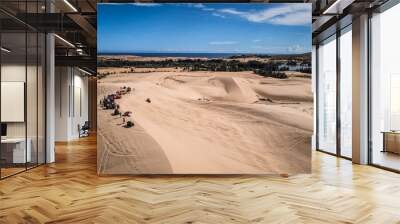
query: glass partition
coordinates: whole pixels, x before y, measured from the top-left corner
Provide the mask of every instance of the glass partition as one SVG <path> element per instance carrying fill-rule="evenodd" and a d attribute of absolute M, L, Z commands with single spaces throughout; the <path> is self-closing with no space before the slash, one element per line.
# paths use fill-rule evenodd
<path fill-rule="evenodd" d="M 27 35 L 27 78 L 26 97 L 27 129 L 27 149 L 29 153 L 30 158 L 27 164 L 27 168 L 33 167 L 37 165 L 38 155 L 38 141 L 37 137 L 38 131 L 38 110 L 38 101 L 37 103 L 38 95 L 37 81 L 38 79 L 38 47 L 37 49 L 38 41 L 38 34 L 35 32 L 28 32 Z"/>
<path fill-rule="evenodd" d="M 0 151 L 0 178 L 4 178 L 37 166 L 37 165 L 45 163 L 45 57 L 46 59 L 45 46 L 46 42 L 45 35 L 34 28 L 10 15 L 0 12 L 0 45 L 1 49 L 0 66 L 0 88 L 1 92 L 0 103 L 1 138 Z M 17 4 L 1 1 L 0 7 L 5 6 L 16 9 L 20 16 L 25 12 L 32 13 L 36 13 L 43 9 L 43 1 L 21 1 Z"/>
<path fill-rule="evenodd" d="M 341 31 L 340 42 L 340 102 L 340 145 L 340 151 L 341 155 L 348 158 L 352 158 L 352 31 L 351 26 L 349 26 Z"/>
<path fill-rule="evenodd" d="M 27 55 L 26 40 L 26 32 L 1 33 L 1 35 L 2 56 L 1 61 L 1 104 L 0 108 L 1 112 L 1 123 L 2 129 L 1 150 L 2 168 L 1 173 L 3 177 L 9 176 L 22 171 L 26 170 L 26 162 L 30 162 L 31 152 L 26 150 L 27 146 L 26 135 L 27 133 L 25 104 L 26 94 L 26 82 L 27 68 L 26 63 Z"/>
<path fill-rule="evenodd" d="M 333 36 L 320 44 L 318 50 L 318 93 L 318 123 L 317 121 L 318 129 L 318 149 L 324 151 L 331 153 L 336 153 L 336 83 L 336 36 Z"/>
<path fill-rule="evenodd" d="M 46 87 L 45 80 L 46 82 L 45 74 L 46 56 L 45 47 L 46 43 L 45 34 L 41 33 L 38 33 L 38 48 L 37 81 L 37 148 L 38 150 L 37 161 L 39 165 L 45 163 L 46 156 L 45 153 L 46 153 L 45 148 L 46 148 L 45 141 L 45 126 L 46 122 L 45 105 L 46 93 L 45 89 Z"/>
<path fill-rule="evenodd" d="M 372 68 L 371 77 L 371 109 L 370 113 L 371 127 L 370 131 L 372 143 L 370 158 L 372 163 L 376 165 L 396 170 L 400 170 L 400 70 L 398 56 L 400 49 L 400 34 L 397 29 L 400 18 L 400 3 L 382 13 L 374 15 L 371 20 L 372 37 L 371 50 L 371 64 Z"/>

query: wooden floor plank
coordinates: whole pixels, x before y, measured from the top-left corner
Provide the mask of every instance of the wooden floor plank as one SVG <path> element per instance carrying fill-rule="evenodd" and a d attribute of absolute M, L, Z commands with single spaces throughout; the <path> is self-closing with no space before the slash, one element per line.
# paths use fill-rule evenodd
<path fill-rule="evenodd" d="M 117 176 L 98 177 L 96 173 L 96 140 L 94 136 L 73 142 L 56 144 L 56 163 L 40 167 L 0 181 L 0 223 L 211 223 L 400 223 L 400 175 L 368 166 L 355 165 L 348 161 L 318 152 L 313 152 L 313 173 L 309 175 L 296 175 L 287 177 L 271 176 Z"/>

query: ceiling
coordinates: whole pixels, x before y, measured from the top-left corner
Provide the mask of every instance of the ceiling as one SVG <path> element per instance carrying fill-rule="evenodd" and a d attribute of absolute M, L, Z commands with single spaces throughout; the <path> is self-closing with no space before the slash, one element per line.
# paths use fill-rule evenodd
<path fill-rule="evenodd" d="M 356 17 L 363 13 L 371 12 L 383 4 L 390 0 L 310 0 L 306 2 L 309 2 L 313 4 L 313 22 L 312 26 L 313 38 L 313 44 L 318 43 L 322 39 L 336 32 L 337 29 L 340 29 L 352 23 L 352 17 Z"/>
<path fill-rule="evenodd" d="M 29 43 L 30 39 L 30 32 L 36 33 L 51 32 L 57 34 L 55 41 L 56 65 L 72 65 L 84 68 L 95 73 L 96 69 L 96 45 L 97 40 L 96 33 L 97 25 L 96 8 L 97 0 L 0 0 L 0 24 L 2 32 L 2 45 L 14 50 L 7 55 L 9 59 L 28 54 L 29 59 L 29 52 L 33 52 L 36 47 Z M 28 34 L 27 39 L 28 43 L 27 52 L 25 52 L 25 34 L 26 30 Z"/>

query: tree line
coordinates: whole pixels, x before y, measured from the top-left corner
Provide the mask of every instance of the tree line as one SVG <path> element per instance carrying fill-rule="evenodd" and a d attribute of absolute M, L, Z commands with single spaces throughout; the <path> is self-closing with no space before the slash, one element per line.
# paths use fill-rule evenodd
<path fill-rule="evenodd" d="M 294 61 L 289 61 L 288 63 L 269 61 L 271 62 L 266 62 L 251 60 L 244 62 L 237 60 L 209 59 L 210 60 L 194 59 L 184 59 L 174 60 L 170 59 L 158 61 L 133 61 L 113 59 L 106 60 L 98 60 L 98 67 L 125 67 L 148 68 L 169 68 L 173 67 L 178 68 L 183 68 L 184 71 L 211 71 L 232 72 L 251 71 L 262 76 L 278 78 L 283 79 L 288 77 L 283 71 L 287 71 L 288 69 L 287 65 L 295 65 L 298 63 Z M 303 65 L 308 62 L 299 62 Z M 304 69 L 301 71 L 305 71 Z"/>

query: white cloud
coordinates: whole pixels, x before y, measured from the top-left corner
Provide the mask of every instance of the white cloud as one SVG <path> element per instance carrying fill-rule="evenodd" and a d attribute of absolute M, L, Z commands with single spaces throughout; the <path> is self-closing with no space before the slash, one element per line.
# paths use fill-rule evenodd
<path fill-rule="evenodd" d="M 213 8 L 206 7 L 201 9 L 204 11 L 215 11 L 215 9 Z"/>
<path fill-rule="evenodd" d="M 251 46 L 252 49 L 255 49 L 264 51 L 268 53 L 273 51 L 282 52 L 287 51 L 287 47 L 279 46 L 268 46 L 254 45 L 256 46 Z"/>
<path fill-rule="evenodd" d="M 208 7 L 205 5 L 201 3 L 187 3 L 186 5 L 190 7 L 197 8 L 204 11 L 215 11 L 215 9 L 213 8 Z"/>
<path fill-rule="evenodd" d="M 292 45 L 294 46 L 289 46 L 287 49 L 288 52 L 291 53 L 303 53 L 307 51 L 307 50 L 304 46 L 298 45 Z"/>
<path fill-rule="evenodd" d="M 212 41 L 214 42 L 209 42 L 210 45 L 233 45 L 239 43 L 235 41 Z"/>
<path fill-rule="evenodd" d="M 272 53 L 270 52 L 279 53 L 284 53 L 295 54 L 308 52 L 311 50 L 306 47 L 301 45 L 283 46 L 269 46 L 255 45 L 250 47 L 253 49 L 255 49 L 259 52 L 266 53 Z"/>
<path fill-rule="evenodd" d="M 212 15 L 218 17 L 222 18 L 226 18 L 227 17 L 223 15 L 218 13 L 212 13 Z"/>
<path fill-rule="evenodd" d="M 131 3 L 131 4 L 136 6 L 151 7 L 159 6 L 162 4 L 154 3 Z"/>
<path fill-rule="evenodd" d="M 198 8 L 205 8 L 205 5 L 201 3 L 196 3 L 198 4 L 193 4 L 193 7 Z"/>
<path fill-rule="evenodd" d="M 235 15 L 242 15 L 246 13 L 247 12 L 242 12 L 235 9 L 223 9 L 219 10 L 219 12 L 224 13 Z"/>
<path fill-rule="evenodd" d="M 263 41 L 259 39 L 255 39 L 251 41 L 255 42 L 253 43 L 257 43 Z"/>
<path fill-rule="evenodd" d="M 281 6 L 266 9 L 257 11 L 241 11 L 234 9 L 225 9 L 217 10 L 221 13 L 223 13 L 241 17 L 251 22 L 260 23 L 267 23 L 281 25 L 307 25 L 311 24 L 311 5 L 309 4 L 299 3 L 301 4 L 285 4 Z"/>

